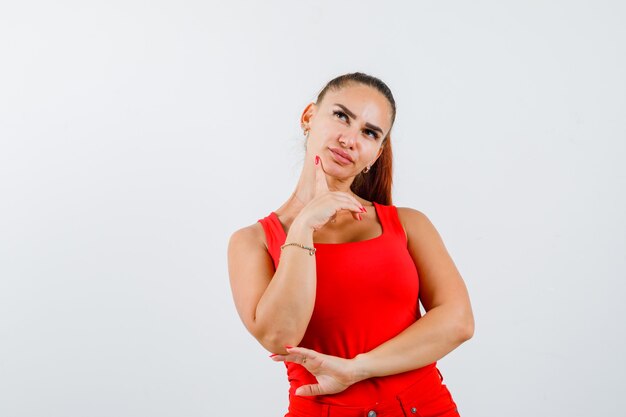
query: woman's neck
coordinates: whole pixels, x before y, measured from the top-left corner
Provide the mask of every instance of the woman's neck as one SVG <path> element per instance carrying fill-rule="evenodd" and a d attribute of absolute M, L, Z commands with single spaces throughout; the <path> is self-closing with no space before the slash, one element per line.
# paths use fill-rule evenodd
<path fill-rule="evenodd" d="M 290 217 L 295 217 L 305 205 L 309 203 L 315 196 L 315 190 L 316 186 L 315 179 L 315 167 L 312 162 L 308 164 L 305 162 L 298 182 L 295 189 L 287 200 L 276 212 L 280 214 L 283 213 Z M 354 194 L 350 188 L 354 178 L 342 181 L 332 177 L 326 176 L 329 191 L 341 191 L 353 196 L 362 203 L 366 201 Z"/>

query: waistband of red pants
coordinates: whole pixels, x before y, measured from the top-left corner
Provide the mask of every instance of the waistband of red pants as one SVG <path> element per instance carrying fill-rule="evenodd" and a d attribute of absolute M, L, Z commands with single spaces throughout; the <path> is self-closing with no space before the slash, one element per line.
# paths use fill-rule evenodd
<path fill-rule="evenodd" d="M 441 388 L 443 377 L 437 367 L 433 367 L 423 376 L 389 400 L 378 402 L 365 406 L 346 406 L 330 404 L 315 400 L 315 397 L 289 396 L 289 412 L 297 416 L 316 417 L 363 417 L 410 416 L 421 417 L 420 410 L 425 409 L 421 404 L 428 400 L 428 395 L 440 395 L 435 390 Z M 441 408 L 449 410 L 444 414 L 437 414 L 443 416 L 459 416 L 455 405 L 446 387 L 445 392 L 440 400 Z"/>

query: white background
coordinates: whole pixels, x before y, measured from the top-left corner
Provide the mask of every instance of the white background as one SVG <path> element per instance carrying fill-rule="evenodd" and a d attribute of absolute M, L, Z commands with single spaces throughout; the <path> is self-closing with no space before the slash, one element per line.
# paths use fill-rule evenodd
<path fill-rule="evenodd" d="M 361 71 L 380 77 L 393 91 L 399 108 L 393 134 L 395 158 L 394 205 L 421 209 L 437 227 L 468 286 L 476 319 L 475 337 L 438 362 L 463 417 L 583 416 L 623 414 L 626 265 L 626 168 L 626 6 L 620 1 L 453 1 L 391 2 L 369 1 L 276 2 L 128 1 L 2 1 L 0 10 L 0 415 L 8 417 L 194 416 L 281 416 L 286 412 L 288 386 L 283 364 L 273 362 L 242 325 L 232 303 L 225 252 L 230 233 L 278 209 L 294 188 L 304 155 L 298 116 L 328 80 L 346 72 Z"/>

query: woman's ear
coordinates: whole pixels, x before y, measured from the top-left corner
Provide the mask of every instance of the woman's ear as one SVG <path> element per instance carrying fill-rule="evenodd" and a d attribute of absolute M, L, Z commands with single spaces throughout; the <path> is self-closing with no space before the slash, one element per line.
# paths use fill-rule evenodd
<path fill-rule="evenodd" d="M 317 109 L 317 107 L 315 103 L 311 102 L 305 108 L 301 116 L 301 127 L 308 126 L 312 118 L 315 114 Z"/>
<path fill-rule="evenodd" d="M 381 155 L 383 151 L 383 147 L 381 146 L 376 156 L 376 157 L 371 164 L 371 165 L 375 165 L 374 164 L 380 156 Z"/>

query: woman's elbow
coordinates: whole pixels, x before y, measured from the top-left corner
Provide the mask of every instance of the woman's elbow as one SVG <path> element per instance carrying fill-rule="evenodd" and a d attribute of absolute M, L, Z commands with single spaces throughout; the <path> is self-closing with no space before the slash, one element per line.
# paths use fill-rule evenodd
<path fill-rule="evenodd" d="M 472 338 L 474 333 L 474 318 L 471 310 L 472 309 L 455 307 L 451 307 L 449 319 L 451 324 L 452 330 L 451 334 L 452 334 L 455 342 L 460 344 Z"/>
<path fill-rule="evenodd" d="M 303 335 L 299 336 L 294 332 L 288 332 L 279 330 L 276 330 L 257 336 L 257 339 L 263 347 L 272 353 L 285 354 L 287 353 L 285 347 L 288 346 L 298 346 L 302 339 Z"/>
<path fill-rule="evenodd" d="M 462 343 L 472 338 L 474 334 L 475 325 L 473 315 L 471 311 L 465 314 L 464 314 L 457 327 L 458 331 L 458 337 Z"/>

